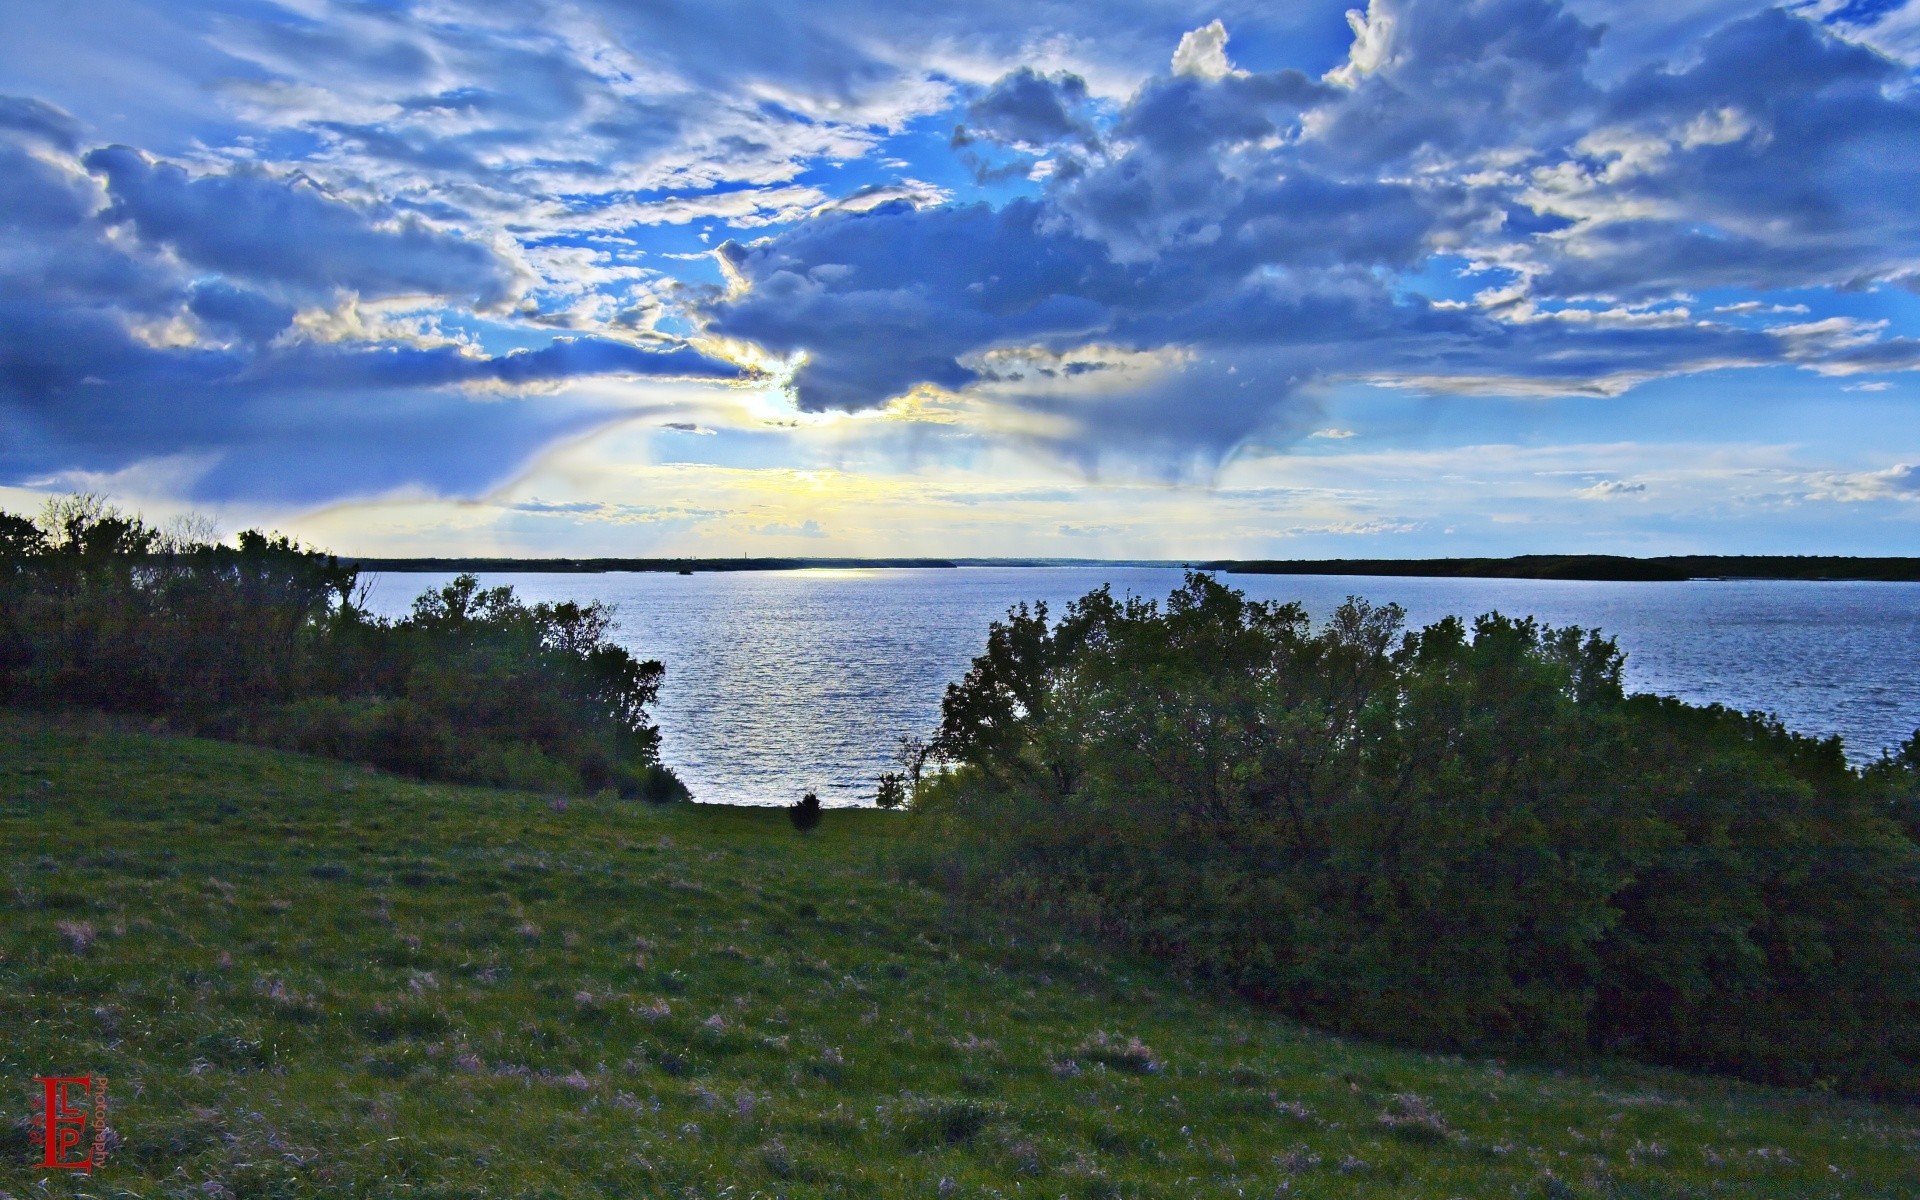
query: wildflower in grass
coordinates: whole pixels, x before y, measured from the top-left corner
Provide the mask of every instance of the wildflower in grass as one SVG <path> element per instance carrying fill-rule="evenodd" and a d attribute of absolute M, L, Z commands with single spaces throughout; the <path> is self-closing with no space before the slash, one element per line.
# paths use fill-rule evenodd
<path fill-rule="evenodd" d="M 469 1051 L 458 1056 L 454 1061 L 454 1066 L 462 1072 L 478 1074 L 485 1071 L 485 1062 L 480 1056 Z"/>
<path fill-rule="evenodd" d="M 646 1020 L 653 1022 L 661 1020 L 671 1016 L 671 1009 L 669 1003 L 664 1000 L 656 1000 L 652 1003 L 634 1008 L 635 1014 Z"/>
<path fill-rule="evenodd" d="M 1297 1146 L 1282 1154 L 1274 1155 L 1273 1162 L 1280 1170 L 1288 1174 L 1297 1174 L 1318 1167 L 1322 1161 L 1322 1157 L 1303 1144 Z"/>
<path fill-rule="evenodd" d="M 56 928 L 76 954 L 84 954 L 96 940 L 97 936 L 95 929 L 88 921 L 66 921 L 57 922 Z"/>
<path fill-rule="evenodd" d="M 1313 1120 L 1313 1114 L 1311 1108 L 1302 1102 L 1295 1100 L 1281 1100 L 1277 1093 L 1268 1093 L 1276 1113 L 1286 1116 L 1298 1121 L 1307 1122 Z"/>
<path fill-rule="evenodd" d="M 517 928 L 517 932 L 525 939 L 529 941 L 536 940 L 541 934 L 540 928 L 530 921 L 523 921 Z"/>
<path fill-rule="evenodd" d="M 597 1007 L 597 1000 L 591 991 L 585 990 L 576 991 L 574 998 L 576 1005 L 582 1008 L 592 1008 Z"/>
<path fill-rule="evenodd" d="M 1367 1162 L 1355 1155 L 1350 1154 L 1343 1157 L 1338 1166 L 1339 1171 L 1344 1174 L 1351 1174 L 1366 1170 L 1368 1166 Z"/>
<path fill-rule="evenodd" d="M 723 1014 L 715 1013 L 701 1023 L 704 1028 L 716 1033 L 724 1033 L 727 1028 L 726 1020 Z"/>

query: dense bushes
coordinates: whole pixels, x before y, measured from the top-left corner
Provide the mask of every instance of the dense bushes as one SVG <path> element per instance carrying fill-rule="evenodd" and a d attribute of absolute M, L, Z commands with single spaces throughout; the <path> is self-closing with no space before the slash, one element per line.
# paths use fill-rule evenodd
<path fill-rule="evenodd" d="M 658 761 L 658 734 L 645 712 L 663 680 L 660 663 L 640 662 L 607 641 L 611 612 L 600 604 L 521 605 L 508 588 L 482 589 L 471 575 L 420 597 L 404 621 L 375 619 L 358 606 L 356 569 L 282 539 L 248 531 L 231 547 L 187 534 L 170 534 L 83 497 L 54 503 L 40 522 L 0 513 L 0 702 L 32 707 L 84 707 L 154 717 L 201 734 L 276 744 L 429 778 L 569 790 L 609 788 L 654 799 L 682 798 L 685 789 Z"/>
<path fill-rule="evenodd" d="M 1439 1045 L 1595 1049 L 1797 1083 L 1825 1081 L 1886 1093 L 1920 1093 L 1920 857 L 1914 842 L 1920 743 L 1864 773 L 1847 767 L 1838 742 L 1795 736 L 1768 718 L 1621 692 L 1619 649 L 1597 635 L 1493 615 L 1402 634 L 1402 612 L 1350 600 L 1316 633 L 1300 606 L 1253 603 L 1204 575 L 1192 575 L 1164 606 L 1092 592 L 1051 625 L 1045 609 L 1013 611 L 947 698 L 935 751 L 954 768 L 917 789 L 921 832 L 949 855 L 944 871 L 955 884 L 1076 919 L 1336 1029 Z"/>

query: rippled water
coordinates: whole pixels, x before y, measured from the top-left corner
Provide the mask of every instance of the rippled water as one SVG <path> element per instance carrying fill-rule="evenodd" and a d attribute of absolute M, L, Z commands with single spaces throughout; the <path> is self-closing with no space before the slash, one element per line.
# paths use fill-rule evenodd
<path fill-rule="evenodd" d="M 1104 582 L 1123 592 L 1162 598 L 1181 581 L 1178 569 L 1073 567 L 850 570 L 676 574 L 488 574 L 485 585 L 511 584 L 525 600 L 601 599 L 618 605 L 618 640 L 642 657 L 662 660 L 668 673 L 655 716 L 663 732 L 663 755 L 700 801 L 787 804 L 812 787 L 829 806 L 865 803 L 900 734 L 931 732 L 944 688 L 983 646 L 987 625 L 1017 601 L 1039 599 L 1057 608 Z M 1625 583 L 1348 577 L 1229 576 L 1226 581 L 1257 599 L 1298 599 L 1319 619 L 1349 594 L 1403 605 L 1413 626 L 1450 614 L 1470 616 L 1492 610 L 1603 629 L 1626 650 L 1629 688 L 1777 713 L 1796 731 L 1844 737 L 1852 757 L 1871 757 L 1905 739 L 1920 722 L 1920 584 L 1752 582 Z M 370 607 L 398 616 L 417 593 L 451 576 L 393 574 L 375 578 Z"/>

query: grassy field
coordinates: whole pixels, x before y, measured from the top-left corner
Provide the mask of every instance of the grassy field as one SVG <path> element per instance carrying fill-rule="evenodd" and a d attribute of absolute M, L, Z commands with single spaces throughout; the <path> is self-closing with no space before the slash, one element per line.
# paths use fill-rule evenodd
<path fill-rule="evenodd" d="M 819 834 L 802 839 L 779 812 L 589 801 L 417 784 L 330 762 L 216 743 L 55 726 L 0 713 L 0 1076 L 7 1080 L 0 1191 L 15 1196 L 264 1196 L 1481 1197 L 1910 1197 L 1920 1193 L 1920 1112 L 1625 1066 L 1565 1070 L 1403 1051 L 1319 1036 L 1245 1005 L 1196 994 L 1155 965 L 950 907 L 886 869 L 903 817 L 831 812 Z M 98 1176 L 43 1179 L 25 1164 L 31 1076 L 86 1072 L 109 1075 L 117 1147 Z"/>

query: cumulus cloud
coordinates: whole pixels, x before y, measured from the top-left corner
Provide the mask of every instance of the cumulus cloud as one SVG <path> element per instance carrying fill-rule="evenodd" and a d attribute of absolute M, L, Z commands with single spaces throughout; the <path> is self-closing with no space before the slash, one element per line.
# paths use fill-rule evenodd
<path fill-rule="evenodd" d="M 1536 211 L 1573 221 L 1572 227 L 1529 248 L 1541 292 L 1641 296 L 1712 287 L 1770 288 L 1856 286 L 1915 274 L 1920 216 L 1904 198 L 1920 187 L 1920 104 L 1899 65 L 1782 10 L 1768 10 L 1725 26 L 1706 38 L 1687 67 L 1643 67 L 1607 93 L 1593 114 L 1593 127 L 1561 160 L 1536 166 L 1523 200 Z"/>
<path fill-rule="evenodd" d="M 1025 65 L 1001 78 L 967 106 L 967 123 L 954 139 L 961 144 L 977 136 L 1011 145 L 1042 148 L 1064 140 L 1096 141 L 1089 114 L 1090 94 L 1085 80 L 1067 71 L 1048 76 Z"/>
<path fill-rule="evenodd" d="M 1783 11 L 1751 13 L 1716 31 L 1685 57 L 1597 82 L 1588 66 L 1605 32 L 1555 0 L 1371 0 L 1345 64 L 1324 76 L 1234 69 L 1223 24 L 1189 32 L 1168 72 L 1147 79 L 1086 145 L 1065 147 L 1040 196 L 989 207 L 879 208 L 858 218 L 825 215 L 759 242 L 722 247 L 733 286 L 700 309 L 711 331 L 757 343 L 797 363 L 792 391 L 803 410 L 872 408 L 923 387 L 982 395 L 1031 414 L 1053 448 L 1090 462 L 1124 442 L 1138 452 L 1217 461 L 1240 445 L 1311 433 L 1316 384 L 1343 378 L 1461 394 L 1611 396 L 1661 376 L 1777 362 L 1841 373 L 1920 367 L 1920 352 L 1871 323 L 1827 316 L 1769 328 L 1694 315 L 1684 298 L 1697 288 L 1814 288 L 1908 278 L 1920 263 L 1920 219 L 1904 198 L 1920 190 L 1920 99 L 1889 60 Z M 979 369 L 987 354 L 1027 346 L 1060 355 L 1094 343 L 1130 352 L 1173 351 L 1180 364 L 1133 380 L 1128 390 L 1012 389 Z M 1034 120 L 1005 140 L 1031 143 L 1068 131 L 1056 83 L 1031 72 L 1009 76 L 986 95 Z M 1505 281 L 1472 303 L 1437 303 L 1396 282 L 1449 253 Z M 1804 304 L 1728 301 L 1719 318 L 1805 313 Z"/>

